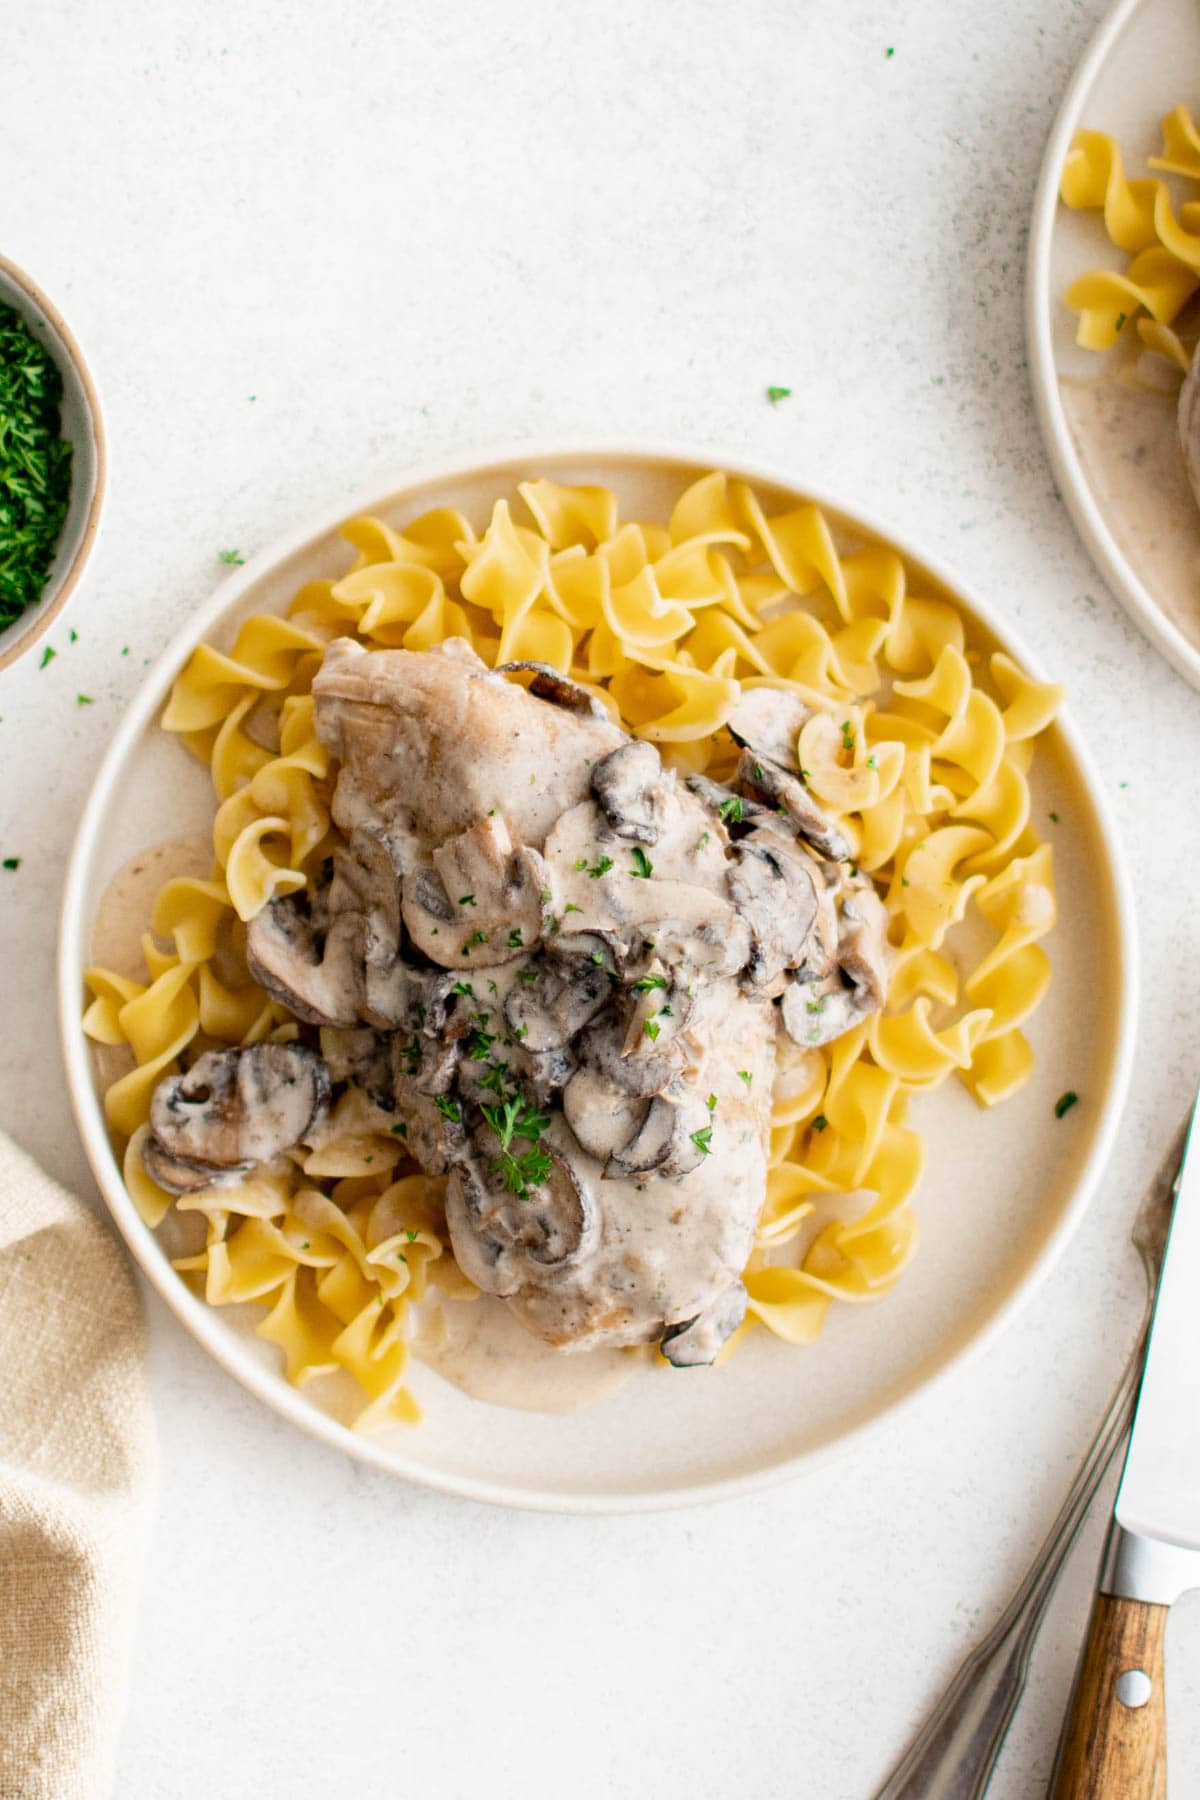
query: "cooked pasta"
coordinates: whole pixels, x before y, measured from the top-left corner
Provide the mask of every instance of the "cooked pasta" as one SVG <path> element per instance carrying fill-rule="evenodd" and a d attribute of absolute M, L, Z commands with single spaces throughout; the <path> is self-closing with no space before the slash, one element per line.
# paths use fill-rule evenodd
<path fill-rule="evenodd" d="M 1177 213 L 1166 181 L 1152 177 L 1128 179 L 1119 143 L 1107 133 L 1080 129 L 1076 134 L 1062 174 L 1061 197 L 1070 208 L 1100 210 L 1110 241 L 1130 258 L 1123 270 L 1095 269 L 1078 276 L 1065 291 L 1066 304 L 1079 315 L 1077 342 L 1086 349 L 1108 350 L 1131 322 L 1145 346 L 1178 361 L 1178 340 L 1169 328 L 1200 285 L 1200 199 L 1184 200 Z M 1162 119 L 1162 154 L 1148 159 L 1149 167 L 1188 181 L 1200 182 L 1200 134 L 1188 109 L 1180 105 Z"/>
<path fill-rule="evenodd" d="M 896 959 L 886 1010 L 821 1049 L 780 1049 L 766 1199 L 748 1271 L 748 1320 L 795 1344 L 815 1339 L 831 1305 L 877 1300 L 893 1286 L 917 1245 L 913 1198 L 924 1164 L 923 1140 L 907 1121 L 909 1101 L 954 1075 L 983 1107 L 1006 1099 L 1029 1077 L 1034 1056 L 1022 1029 L 1051 977 L 1042 939 L 1056 919 L 1051 851 L 1030 827 L 1029 765 L 1061 697 L 998 653 L 986 658 L 968 645 L 962 616 L 943 598 L 911 591 L 903 559 L 883 544 L 841 545 L 815 504 L 769 515 L 748 485 L 715 471 L 686 488 L 666 524 L 620 520 L 613 492 L 538 479 L 519 486 L 527 523 L 500 497 L 481 536 L 461 513 L 440 508 L 397 528 L 376 517 L 353 518 L 342 530 L 356 557 L 342 578 L 305 584 L 284 617 L 250 616 L 226 651 L 201 644 L 176 680 L 162 723 L 210 767 L 216 804 L 211 877 L 166 882 L 144 935 L 145 979 L 91 967 L 85 1030 L 125 1058 L 104 1099 L 131 1195 L 151 1227 L 175 1210 L 198 1215 L 204 1239 L 175 1265 L 215 1305 L 251 1300 L 269 1309 L 258 1331 L 280 1349 L 293 1383 L 348 1369 L 368 1397 L 359 1428 L 418 1416 L 405 1380 L 412 1307 L 432 1283 L 461 1296 L 472 1291 L 449 1255 L 438 1180 L 414 1171 L 400 1134 L 383 1135 L 351 1090 L 309 1147 L 290 1153 L 288 1174 L 262 1174 L 175 1200 L 152 1182 L 140 1158 L 152 1090 L 185 1050 L 296 1037 L 299 1026 L 249 978 L 242 955 L 243 926 L 274 896 L 297 890 L 332 847 L 328 754 L 315 736 L 310 685 L 328 640 L 351 634 L 368 647 L 426 648 L 458 635 L 490 665 L 528 657 L 570 672 L 629 730 L 658 744 L 669 767 L 723 775 L 735 754 L 723 725 L 745 686 L 788 687 L 816 710 L 803 729 L 799 754 L 812 791 L 886 901 Z M 962 977 L 948 951 L 968 916 L 991 946 Z"/>

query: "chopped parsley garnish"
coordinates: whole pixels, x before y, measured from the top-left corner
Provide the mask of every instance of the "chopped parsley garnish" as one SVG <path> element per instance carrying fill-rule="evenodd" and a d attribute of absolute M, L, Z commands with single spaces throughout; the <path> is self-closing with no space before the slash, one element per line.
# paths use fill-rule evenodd
<path fill-rule="evenodd" d="M 573 912 L 577 913 L 583 910 L 577 905 L 573 903 L 568 903 L 564 910 L 564 916 Z"/>
<path fill-rule="evenodd" d="M 632 875 L 635 878 L 649 879 L 653 873 L 653 865 L 647 857 L 645 851 L 639 846 L 634 846 L 630 853 L 633 864 Z"/>
<path fill-rule="evenodd" d="M 44 647 L 42 656 L 39 663 L 39 669 L 44 669 L 48 666 L 49 662 L 55 658 L 56 654 L 55 650 L 48 645 Z"/>
<path fill-rule="evenodd" d="M 822 1132 L 828 1127 L 828 1121 L 824 1114 L 817 1114 L 812 1121 L 812 1128 L 818 1132 Z"/>
<path fill-rule="evenodd" d="M 711 1141 L 713 1128 L 711 1124 L 691 1134 L 691 1140 L 704 1155 L 712 1154 Z"/>
<path fill-rule="evenodd" d="M 828 996 L 821 996 L 818 1000 L 806 1002 L 806 1010 L 812 1014 L 820 1014 L 825 1010 Z"/>
<path fill-rule="evenodd" d="M 752 1072 L 744 1070 L 738 1070 L 738 1076 L 748 1087 L 752 1085 L 753 1077 Z"/>
<path fill-rule="evenodd" d="M 1059 823 L 1059 815 L 1057 811 L 1051 810 L 1049 814 L 1050 819 L 1055 823 Z"/>
<path fill-rule="evenodd" d="M 589 864 L 586 858 L 578 859 L 574 865 L 576 872 L 586 872 L 592 879 L 597 879 L 608 873 L 614 866 L 612 858 L 602 853 L 593 864 Z"/>
<path fill-rule="evenodd" d="M 77 704 L 82 705 L 89 705 L 94 704 L 93 697 L 79 692 L 77 695 Z"/>
<path fill-rule="evenodd" d="M 695 850 L 700 850 L 710 842 L 711 836 L 710 832 L 705 831 L 699 838 L 694 846 Z"/>
<path fill-rule="evenodd" d="M 439 1095 L 435 1097 L 434 1103 L 439 1113 L 448 1120 L 455 1123 L 461 1123 L 461 1109 L 458 1103 L 447 1095 Z"/>
<path fill-rule="evenodd" d="M 19 868 L 21 859 L 19 857 L 11 856 L 3 859 L 2 865 L 4 869 L 14 871 Z"/>
<path fill-rule="evenodd" d="M 599 951 L 593 951 L 590 956 L 591 962 L 596 965 L 603 966 L 605 961 L 603 953 Z"/>
<path fill-rule="evenodd" d="M 723 824 L 735 824 L 741 822 L 743 817 L 743 803 L 741 797 L 733 796 L 727 800 L 720 803 L 718 811 Z"/>
<path fill-rule="evenodd" d="M 855 742 L 855 737 L 849 721 L 843 721 L 841 726 L 842 746 L 845 751 L 853 751 Z"/>
<path fill-rule="evenodd" d="M 404 1072 L 410 1075 L 416 1074 L 421 1060 L 421 1053 L 419 1044 L 414 1040 L 412 1043 L 399 1047 L 399 1054 L 404 1062 Z"/>
<path fill-rule="evenodd" d="M 1061 1119 L 1074 1106 L 1078 1103 L 1079 1097 L 1077 1093 L 1072 1090 L 1067 1090 L 1057 1101 L 1054 1109 L 1056 1118 Z"/>
<path fill-rule="evenodd" d="M 710 1093 L 706 1102 L 707 1107 L 710 1113 L 714 1113 L 718 1104 L 718 1098 L 714 1093 Z"/>
<path fill-rule="evenodd" d="M 656 1042 L 661 1032 L 661 1027 L 655 1018 L 651 1018 L 646 1020 L 643 1027 L 644 1033 L 652 1042 Z"/>
<path fill-rule="evenodd" d="M 417 1231 L 406 1228 L 405 1235 L 409 1242 L 415 1242 L 418 1236 Z"/>
<path fill-rule="evenodd" d="M 660 973 L 651 973 L 637 979 L 633 984 L 634 988 L 641 992 L 648 992 L 668 988 L 666 978 Z"/>
<path fill-rule="evenodd" d="M 550 889 L 542 889 L 540 895 L 540 900 L 543 905 L 549 905 L 552 901 L 553 895 Z"/>
<path fill-rule="evenodd" d="M 463 954 L 470 954 L 472 948 L 488 942 L 488 933 L 476 929 L 464 943 L 462 947 Z"/>
<path fill-rule="evenodd" d="M 223 550 L 219 552 L 219 559 L 223 564 L 243 566 L 245 560 L 236 548 L 229 550 Z"/>
<path fill-rule="evenodd" d="M 72 627 L 69 632 L 69 641 L 73 643 L 78 641 L 78 632 Z"/>
<path fill-rule="evenodd" d="M 878 767 L 877 756 L 873 754 L 867 759 L 867 767 L 872 770 L 877 770 Z"/>
<path fill-rule="evenodd" d="M 527 1198 L 529 1188 L 543 1182 L 553 1169 L 552 1157 L 540 1146 L 540 1139 L 550 1122 L 548 1116 L 537 1111 L 523 1096 L 518 1095 L 498 1105 L 483 1105 L 480 1111 L 500 1141 L 500 1154 L 492 1166 L 495 1173 L 501 1176 L 509 1192 L 519 1198 Z M 518 1155 L 513 1147 L 518 1140 L 530 1147 Z"/>
<path fill-rule="evenodd" d="M 408 1127 L 406 1123 L 402 1122 L 390 1128 L 392 1134 L 406 1139 L 408 1135 Z"/>
<path fill-rule="evenodd" d="M 486 1061 L 489 1055 L 489 1051 L 496 1040 L 495 1035 L 490 1035 L 481 1029 L 473 1032 L 467 1041 L 467 1055 L 470 1060 Z"/>
<path fill-rule="evenodd" d="M 458 903 L 461 906 L 470 906 L 474 907 L 477 903 L 475 894 L 467 894 L 460 897 Z"/>
<path fill-rule="evenodd" d="M 514 928 L 508 933 L 507 945 L 511 948 L 523 948 L 523 935 L 520 928 Z"/>
<path fill-rule="evenodd" d="M 901 878 L 901 886 L 906 887 L 912 885 L 907 877 L 903 876 Z"/>
<path fill-rule="evenodd" d="M 1128 315 L 1122 311 L 1117 316 L 1115 323 L 1115 329 L 1119 334 L 1127 320 Z"/>
<path fill-rule="evenodd" d="M 791 397 L 792 391 L 790 387 L 771 385 L 766 390 L 769 402 L 774 406 L 781 400 Z"/>
<path fill-rule="evenodd" d="M 895 51 L 894 46 L 888 46 L 885 51 L 885 57 L 889 59 L 894 57 Z"/>
<path fill-rule="evenodd" d="M 463 981 L 457 981 L 450 990 L 451 995 L 458 995 L 475 999 L 475 992 L 473 988 L 470 984 Z"/>
<path fill-rule="evenodd" d="M 524 984 L 532 984 L 538 980 L 537 970 L 527 968 L 518 971 L 517 979 Z"/>
<path fill-rule="evenodd" d="M 13 307 L 0 304 L 0 628 L 9 625 L 42 596 L 70 499 L 72 446 L 62 435 L 60 410 L 62 378 L 54 358 Z"/>

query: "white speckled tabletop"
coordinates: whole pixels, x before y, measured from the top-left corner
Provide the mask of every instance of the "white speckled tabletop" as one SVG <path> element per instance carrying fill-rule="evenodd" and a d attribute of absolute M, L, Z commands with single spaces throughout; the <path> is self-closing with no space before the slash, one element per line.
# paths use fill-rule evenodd
<path fill-rule="evenodd" d="M 1130 624 L 1089 563 L 1055 494 L 1032 411 L 1022 330 L 1024 251 L 1035 177 L 1056 104 L 1102 8 L 1098 0 L 1011 0 L 1004 7 L 659 0 L 655 3 L 327 0 L 327 4 L 49 0 L 0 12 L 0 110 L 4 116 L 3 247 L 57 299 L 87 346 L 106 404 L 113 473 L 104 538 L 90 577 L 50 636 L 57 660 L 0 676 L 0 851 L 22 861 L 4 880 L 2 1122 L 50 1171 L 95 1196 L 64 1097 L 51 994 L 62 862 L 96 762 L 145 665 L 220 576 L 219 549 L 250 549 L 417 457 L 525 435 L 694 439 L 776 462 L 894 517 L 1002 607 L 1069 690 L 1113 800 L 1138 887 L 1144 988 L 1133 1092 L 1112 1168 L 1069 1251 L 1002 1339 L 851 1455 L 763 1496 L 692 1513 L 608 1520 L 507 1515 L 411 1490 L 314 1444 L 250 1399 L 149 1299 L 163 1477 L 117 1789 L 122 1798 L 426 1794 L 444 1797 L 866 1800 L 962 1654 L 993 1622 L 1056 1510 L 1126 1352 L 1141 1302 L 1125 1221 L 1200 1072 L 1200 911 L 1191 904 L 1200 704 Z M 1103 1521 L 1096 1513 L 1059 1588 L 991 1795 L 1006 1800 L 1043 1792 L 1090 1595 Z M 1167 1636 L 1172 1792 L 1200 1795 L 1200 1594 L 1175 1608 Z"/>

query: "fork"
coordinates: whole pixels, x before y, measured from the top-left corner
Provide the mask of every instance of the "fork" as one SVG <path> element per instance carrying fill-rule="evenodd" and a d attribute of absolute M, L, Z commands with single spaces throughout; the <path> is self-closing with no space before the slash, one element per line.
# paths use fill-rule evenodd
<path fill-rule="evenodd" d="M 1143 1197 L 1130 1236 L 1140 1255 L 1146 1279 L 1146 1299 L 1136 1341 L 1101 1423 L 1059 1513 L 1015 1595 L 991 1632 L 963 1661 L 903 1757 L 875 1795 L 875 1800 L 982 1800 L 1005 1735 L 1024 1688 L 1036 1636 L 1057 1579 L 1096 1492 L 1131 1427 L 1159 1275 L 1169 1228 L 1172 1204 L 1190 1115 L 1183 1121 Z"/>

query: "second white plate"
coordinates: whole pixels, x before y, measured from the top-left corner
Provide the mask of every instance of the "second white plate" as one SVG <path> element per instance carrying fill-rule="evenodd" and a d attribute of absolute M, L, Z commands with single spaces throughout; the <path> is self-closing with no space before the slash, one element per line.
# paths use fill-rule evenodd
<path fill-rule="evenodd" d="M 1027 324 L 1034 395 L 1047 448 L 1065 502 L 1084 541 L 1108 583 L 1142 629 L 1181 674 L 1200 688 L 1200 517 L 1180 472 L 1171 497 L 1176 517 L 1166 528 L 1183 538 L 1172 546 L 1173 560 L 1194 556 L 1195 584 L 1190 599 L 1168 593 L 1144 551 L 1133 517 L 1145 500 L 1149 474 L 1131 449 L 1121 463 L 1119 491 L 1105 498 L 1071 429 L 1062 386 L 1097 374 L 1102 358 L 1075 345 L 1076 319 L 1061 298 L 1073 278 L 1090 267 L 1123 267 L 1125 257 L 1110 244 L 1097 211 L 1070 212 L 1058 199 L 1063 166 L 1076 130 L 1083 127 L 1109 132 L 1120 141 L 1129 175 L 1145 174 L 1145 157 L 1159 152 L 1159 119 L 1195 92 L 1190 72 L 1200 66 L 1200 9 L 1193 0 L 1120 0 L 1093 38 L 1067 92 L 1047 146 L 1035 203 L 1028 270 Z"/>

